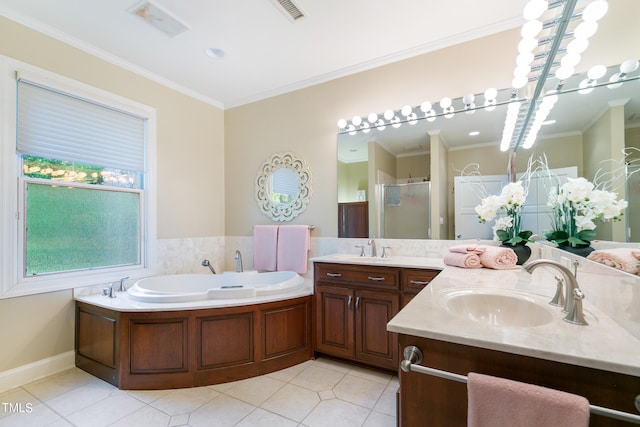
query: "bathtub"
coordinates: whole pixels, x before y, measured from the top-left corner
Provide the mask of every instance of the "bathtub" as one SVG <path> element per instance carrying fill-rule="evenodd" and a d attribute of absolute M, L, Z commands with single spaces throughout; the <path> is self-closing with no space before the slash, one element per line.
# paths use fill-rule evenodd
<path fill-rule="evenodd" d="M 127 290 L 130 299 L 141 302 L 158 303 L 171 303 L 223 299 L 253 298 L 257 297 L 284 294 L 304 287 L 304 278 L 294 272 L 288 271 L 269 272 L 259 273 L 254 271 L 241 273 L 231 272 L 226 272 L 222 274 L 184 274 L 155 276 L 139 280 Z"/>

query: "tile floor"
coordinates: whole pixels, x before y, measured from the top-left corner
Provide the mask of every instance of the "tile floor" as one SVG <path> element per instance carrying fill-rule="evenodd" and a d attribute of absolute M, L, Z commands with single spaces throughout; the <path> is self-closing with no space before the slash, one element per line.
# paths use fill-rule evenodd
<path fill-rule="evenodd" d="M 0 394 L 0 426 L 22 427 L 39 426 L 137 427 L 156 426 L 170 427 L 177 426 L 243 426 L 287 427 L 291 426 L 326 427 L 356 426 L 371 427 L 396 426 L 395 403 L 398 380 L 395 376 L 322 358 L 259 377 L 223 384 L 198 388 L 155 391 L 123 391 L 76 368 L 66 371 Z"/>

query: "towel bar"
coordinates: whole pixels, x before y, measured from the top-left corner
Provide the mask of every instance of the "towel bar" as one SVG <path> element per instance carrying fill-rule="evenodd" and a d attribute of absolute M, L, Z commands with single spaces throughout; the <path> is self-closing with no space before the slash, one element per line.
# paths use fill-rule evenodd
<path fill-rule="evenodd" d="M 415 372 L 438 377 L 467 384 L 467 377 L 459 374 L 419 365 L 423 359 L 422 351 L 418 347 L 412 346 L 407 346 L 404 350 L 404 359 L 400 365 L 403 372 Z M 589 405 L 591 413 L 631 423 L 640 425 L 640 415 L 636 415 L 616 410 L 595 405 Z M 634 404 L 640 412 L 640 394 L 635 397 Z"/>

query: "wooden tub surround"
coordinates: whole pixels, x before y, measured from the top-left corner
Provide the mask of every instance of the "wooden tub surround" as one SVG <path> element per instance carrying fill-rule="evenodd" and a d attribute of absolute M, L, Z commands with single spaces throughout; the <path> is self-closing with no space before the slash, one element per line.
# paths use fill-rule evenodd
<path fill-rule="evenodd" d="M 76 366 L 122 389 L 169 389 L 209 385 L 247 378 L 279 370 L 309 360 L 312 356 L 311 333 L 311 295 L 287 300 L 233 307 L 164 311 L 121 311 L 108 309 L 76 300 Z"/>

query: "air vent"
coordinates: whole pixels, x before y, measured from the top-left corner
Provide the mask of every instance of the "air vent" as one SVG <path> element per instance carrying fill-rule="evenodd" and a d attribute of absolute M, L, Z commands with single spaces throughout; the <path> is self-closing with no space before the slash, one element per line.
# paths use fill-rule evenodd
<path fill-rule="evenodd" d="M 159 30 L 171 37 L 173 37 L 191 28 L 170 12 L 158 5 L 147 0 L 145 0 L 138 3 L 128 11 L 141 18 Z"/>
<path fill-rule="evenodd" d="M 294 22 L 305 17 L 305 15 L 300 8 L 300 7 L 295 4 L 289 0 L 270 0 L 276 7 L 279 10 L 291 21 Z"/>

